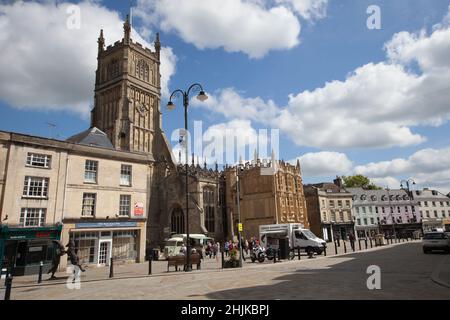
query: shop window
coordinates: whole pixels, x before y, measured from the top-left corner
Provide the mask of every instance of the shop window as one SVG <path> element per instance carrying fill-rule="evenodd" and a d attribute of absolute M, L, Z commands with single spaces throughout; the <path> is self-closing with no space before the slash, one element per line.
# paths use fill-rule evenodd
<path fill-rule="evenodd" d="M 33 226 L 43 226 L 45 223 L 46 209 L 40 208 L 22 208 L 21 211 L 20 221 L 20 225 L 24 227 Z"/>
<path fill-rule="evenodd" d="M 95 263 L 96 261 L 95 252 L 96 242 L 98 238 L 98 232 L 76 232 L 70 234 L 70 240 L 73 240 L 75 244 L 75 252 L 79 258 L 81 263 L 84 264 Z"/>
<path fill-rule="evenodd" d="M 137 234 L 137 230 L 121 230 L 119 231 L 113 231 L 113 248 L 112 255 L 114 259 L 123 260 L 137 260 L 137 247 L 136 242 Z"/>

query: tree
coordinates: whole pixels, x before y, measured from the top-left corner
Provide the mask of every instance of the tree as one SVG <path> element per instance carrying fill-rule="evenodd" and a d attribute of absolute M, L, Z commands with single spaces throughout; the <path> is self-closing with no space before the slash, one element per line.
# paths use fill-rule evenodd
<path fill-rule="evenodd" d="M 379 187 L 372 183 L 371 182 L 369 178 L 362 175 L 352 175 L 354 176 L 343 177 L 344 183 L 344 187 L 350 188 L 354 188 L 359 187 L 368 190 L 379 190 L 383 189 Z"/>

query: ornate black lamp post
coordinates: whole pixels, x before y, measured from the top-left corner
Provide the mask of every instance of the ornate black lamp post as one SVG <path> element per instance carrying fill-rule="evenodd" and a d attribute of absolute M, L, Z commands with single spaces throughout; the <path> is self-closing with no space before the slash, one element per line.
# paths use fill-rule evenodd
<path fill-rule="evenodd" d="M 175 104 L 172 102 L 172 98 L 177 98 L 181 95 L 183 98 L 184 113 L 185 127 L 184 138 L 183 142 L 185 143 L 185 170 L 186 178 L 185 176 L 186 198 L 186 222 L 187 244 L 186 263 L 185 272 L 192 271 L 192 266 L 190 262 L 191 251 L 190 246 L 189 221 L 189 201 L 188 178 L 188 145 L 187 141 L 188 123 L 188 116 L 187 112 L 189 103 L 189 96 L 190 92 L 198 92 L 197 99 L 201 101 L 204 101 L 208 99 L 208 97 L 205 93 L 201 85 L 196 82 L 189 87 L 187 91 L 183 91 L 178 89 L 171 93 L 167 107 L 169 110 L 173 110 L 175 108 Z"/>

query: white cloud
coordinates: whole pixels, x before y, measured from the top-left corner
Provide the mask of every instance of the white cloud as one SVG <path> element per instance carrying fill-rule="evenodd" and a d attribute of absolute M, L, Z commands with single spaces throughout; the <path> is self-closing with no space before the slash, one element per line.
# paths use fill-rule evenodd
<path fill-rule="evenodd" d="M 276 0 L 277 3 L 286 4 L 288 5 L 304 19 L 309 20 L 323 18 L 326 16 L 326 12 L 328 0 Z"/>
<path fill-rule="evenodd" d="M 205 108 L 213 112 L 222 114 L 224 116 L 228 119 L 243 119 L 250 120 L 266 124 L 273 120 L 279 113 L 278 107 L 276 105 L 272 100 L 266 102 L 262 99 L 258 97 L 256 98 L 245 98 L 241 96 L 239 92 L 232 88 L 224 88 L 226 89 L 219 90 L 213 94 L 208 93 L 209 99 L 204 102 L 200 102 L 196 99 L 192 99 L 192 106 L 200 108 Z"/>
<path fill-rule="evenodd" d="M 278 128 L 297 145 L 328 149 L 345 148 L 385 148 L 397 146 L 401 147 L 420 144 L 426 141 L 426 137 L 413 132 L 415 126 L 439 126 L 450 121 L 450 25 L 444 23 L 434 28 L 429 36 L 424 30 L 416 34 L 402 32 L 393 36 L 391 41 L 386 43 L 385 48 L 388 62 L 369 63 L 354 70 L 342 81 L 331 81 L 319 88 L 290 95 L 288 105 L 284 107 L 277 106 L 272 100 L 267 102 L 260 98 L 244 98 L 234 89 L 225 89 L 210 101 L 209 109 L 223 114 L 228 117 L 237 117 L 243 119 L 249 119 Z M 417 61 L 421 73 L 413 71 L 412 61 Z"/>
<path fill-rule="evenodd" d="M 349 173 L 352 169 L 353 164 L 352 163 L 345 154 L 336 152 L 325 152 L 308 153 L 301 156 L 293 160 L 289 161 L 291 164 L 295 164 L 298 158 L 300 162 L 302 172 L 303 177 L 321 177 L 339 175 L 344 175 Z"/>
<path fill-rule="evenodd" d="M 356 174 L 363 174 L 377 181 L 387 181 L 393 177 L 413 178 L 417 184 L 424 186 L 430 186 L 445 187 L 447 191 L 450 187 L 450 147 L 438 149 L 430 148 L 419 150 L 406 159 L 402 158 L 393 159 L 393 160 L 370 163 L 363 165 L 357 166 L 353 169 Z"/>
<path fill-rule="evenodd" d="M 299 36 L 301 28 L 299 20 L 293 12 L 284 5 L 270 6 L 269 1 L 229 0 L 148 0 L 139 0 L 136 9 L 136 16 L 140 17 L 143 23 L 155 25 L 167 32 L 173 31 L 185 41 L 194 45 L 200 49 L 211 49 L 222 48 L 228 52 L 242 52 L 253 58 L 261 58 L 271 50 L 278 50 L 294 48 L 299 42 Z M 317 9 L 311 9 L 311 14 Z"/>
<path fill-rule="evenodd" d="M 93 93 L 97 56 L 97 39 L 100 31 L 103 27 L 107 45 L 123 38 L 123 22 L 116 11 L 110 10 L 94 2 L 85 1 L 78 4 L 80 11 L 80 29 L 68 29 L 67 21 L 71 14 L 66 11 L 72 4 L 67 3 L 55 4 L 54 0 L 42 3 L 32 2 L 18 2 L 8 5 L 0 5 L 0 68 L 2 75 L 0 79 L 0 99 L 14 107 L 47 110 L 69 111 L 88 118 L 93 102 Z M 167 94 L 167 87 L 170 77 L 174 73 L 176 58 L 170 48 L 163 48 L 161 58 L 162 92 Z M 132 38 L 147 47 L 151 46 L 133 30 Z"/>

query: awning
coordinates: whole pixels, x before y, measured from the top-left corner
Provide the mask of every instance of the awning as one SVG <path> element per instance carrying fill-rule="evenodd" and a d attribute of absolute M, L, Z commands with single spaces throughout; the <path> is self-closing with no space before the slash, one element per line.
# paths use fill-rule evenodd
<path fill-rule="evenodd" d="M 62 225 L 49 226 L 45 227 L 11 227 L 7 225 L 2 225 L 0 228 L 0 238 L 7 240 L 19 240 L 42 239 L 50 239 L 59 240 L 62 228 Z"/>

